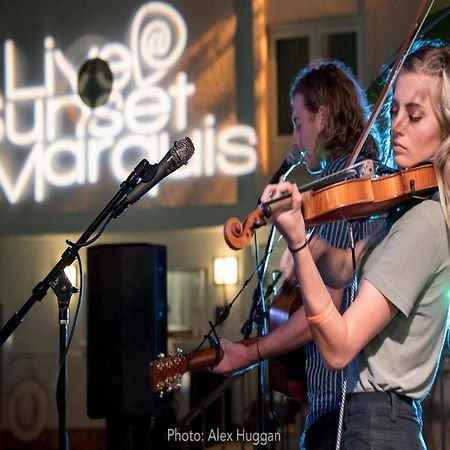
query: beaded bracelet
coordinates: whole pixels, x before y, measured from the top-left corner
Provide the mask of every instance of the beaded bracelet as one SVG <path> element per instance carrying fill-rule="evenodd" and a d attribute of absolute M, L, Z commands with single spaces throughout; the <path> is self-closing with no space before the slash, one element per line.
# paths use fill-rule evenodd
<path fill-rule="evenodd" d="M 306 318 L 309 324 L 319 324 L 325 320 L 332 312 L 334 308 L 334 304 L 331 300 L 330 303 L 326 309 L 323 312 L 313 316 L 307 316 Z"/>
<path fill-rule="evenodd" d="M 291 253 L 296 253 L 302 250 L 308 245 L 308 241 L 306 240 L 304 244 L 299 247 L 295 249 L 291 249 L 289 246 L 288 248 Z"/>

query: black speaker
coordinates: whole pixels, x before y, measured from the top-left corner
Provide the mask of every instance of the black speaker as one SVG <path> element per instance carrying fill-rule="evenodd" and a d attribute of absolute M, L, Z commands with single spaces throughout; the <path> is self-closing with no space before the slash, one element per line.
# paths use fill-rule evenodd
<path fill-rule="evenodd" d="M 160 352 L 166 353 L 167 345 L 167 299 L 166 246 L 143 244 L 121 244 L 119 245 L 101 245 L 89 248 L 87 253 L 88 267 L 87 344 L 87 399 L 88 417 L 97 418 L 120 416 L 157 416 L 165 409 L 161 399 L 150 390 L 149 362 L 155 359 Z"/>

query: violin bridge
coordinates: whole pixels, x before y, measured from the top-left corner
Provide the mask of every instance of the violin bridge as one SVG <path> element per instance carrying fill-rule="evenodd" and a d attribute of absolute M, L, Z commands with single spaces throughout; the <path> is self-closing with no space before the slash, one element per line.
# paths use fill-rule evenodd
<path fill-rule="evenodd" d="M 363 161 L 362 161 L 358 167 L 357 168 L 358 176 L 361 178 L 369 178 L 373 177 L 375 172 L 373 160 L 368 159 Z"/>

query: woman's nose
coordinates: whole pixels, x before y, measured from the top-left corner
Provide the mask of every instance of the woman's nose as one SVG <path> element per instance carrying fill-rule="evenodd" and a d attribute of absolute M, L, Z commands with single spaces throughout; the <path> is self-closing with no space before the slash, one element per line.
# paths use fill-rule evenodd
<path fill-rule="evenodd" d="M 392 118 L 391 128 L 393 136 L 397 136 L 403 134 L 403 121 L 398 113 Z"/>

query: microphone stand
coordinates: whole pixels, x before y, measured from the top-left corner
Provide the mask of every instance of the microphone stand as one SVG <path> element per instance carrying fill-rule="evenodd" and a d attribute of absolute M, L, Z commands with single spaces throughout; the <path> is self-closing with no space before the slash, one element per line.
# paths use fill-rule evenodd
<path fill-rule="evenodd" d="M 120 188 L 113 198 L 88 227 L 75 244 L 70 242 L 60 259 L 43 280 L 34 287 L 31 295 L 19 311 L 15 312 L 8 321 L 0 330 L 0 348 L 20 324 L 27 313 L 37 301 L 41 301 L 46 295 L 50 287 L 54 292 L 58 300 L 59 314 L 59 358 L 60 370 L 57 385 L 58 435 L 58 450 L 68 450 L 68 437 L 66 431 L 66 393 L 67 363 L 66 359 L 67 347 L 67 334 L 69 319 L 69 307 L 71 295 L 79 290 L 74 288 L 65 274 L 64 269 L 73 263 L 78 256 L 79 249 L 92 243 L 101 234 L 111 218 L 119 215 L 111 215 L 118 204 L 123 200 L 133 187 L 137 185 L 153 167 L 145 158 L 136 167 L 125 181 L 121 183 Z M 95 238 L 90 241 L 88 240 L 93 234 L 106 220 L 106 223 Z"/>
<path fill-rule="evenodd" d="M 267 322 L 267 315 L 263 282 L 267 270 L 268 262 L 268 256 L 272 250 L 275 231 L 275 227 L 271 225 L 263 259 L 264 263 L 258 271 L 258 282 L 252 297 L 252 305 L 249 318 L 241 329 L 244 339 L 248 339 L 252 332 L 253 324 L 256 324 L 258 337 L 267 334 L 268 323 Z M 265 384 L 265 376 L 266 362 L 263 360 L 258 363 L 258 415 L 257 420 L 259 433 L 264 432 L 264 414 Z M 259 263 L 258 250 L 256 247 L 256 255 L 257 264 Z M 262 448 L 258 443 L 257 448 Z"/>
<path fill-rule="evenodd" d="M 252 332 L 254 322 L 257 327 L 257 337 L 266 335 L 268 331 L 268 312 L 266 308 L 266 297 L 263 287 L 263 282 L 266 275 L 269 257 L 273 250 L 273 245 L 276 227 L 271 225 L 266 245 L 263 259 L 264 263 L 258 271 L 258 283 L 253 293 L 251 310 L 249 316 L 249 318 L 241 329 L 244 339 L 248 339 Z M 259 433 L 264 432 L 265 389 L 266 361 L 263 360 L 258 363 L 258 415 L 257 420 Z M 273 393 L 270 389 L 269 408 L 269 413 L 271 421 L 271 426 L 275 426 L 275 411 L 273 403 Z M 289 168 L 283 176 L 286 177 L 299 165 L 303 162 L 304 153 L 301 153 L 300 160 Z M 259 263 L 258 249 L 255 245 L 255 254 L 257 267 Z M 257 449 L 263 449 L 262 445 L 258 442 Z"/>

